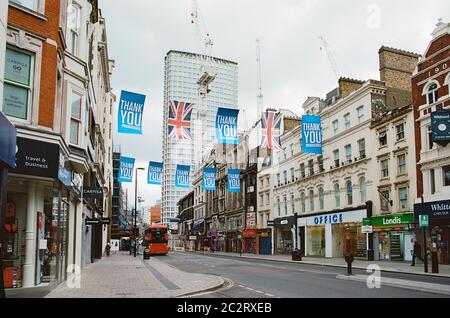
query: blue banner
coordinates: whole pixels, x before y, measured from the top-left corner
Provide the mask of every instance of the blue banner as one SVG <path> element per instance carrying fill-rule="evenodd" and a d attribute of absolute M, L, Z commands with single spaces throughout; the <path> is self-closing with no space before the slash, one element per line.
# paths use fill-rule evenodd
<path fill-rule="evenodd" d="M 189 188 L 190 186 L 190 166 L 182 165 L 177 165 L 176 174 L 175 186 L 179 188 Z"/>
<path fill-rule="evenodd" d="M 118 179 L 119 182 L 132 182 L 133 176 L 134 166 L 135 160 L 136 159 L 122 156 L 120 158 L 120 163 Z"/>
<path fill-rule="evenodd" d="M 142 134 L 142 122 L 143 110 L 146 96 L 139 94 L 126 91 L 122 90 L 119 104 L 118 115 L 118 132 L 121 133 L 138 134 Z"/>
<path fill-rule="evenodd" d="M 238 144 L 237 127 L 237 123 L 238 119 L 239 109 L 218 108 L 216 119 L 216 135 L 218 143 L 229 144 Z"/>
<path fill-rule="evenodd" d="M 238 169 L 229 169 L 228 172 L 228 192 L 236 192 L 236 193 L 240 192 L 240 170 Z"/>
<path fill-rule="evenodd" d="M 149 163 L 147 179 L 147 183 L 150 184 L 161 185 L 162 176 L 163 168 L 163 164 L 159 162 L 155 162 L 151 161 Z"/>
<path fill-rule="evenodd" d="M 203 190 L 216 190 L 216 169 L 214 168 L 205 168 L 203 169 L 203 173 L 202 186 Z"/>
<path fill-rule="evenodd" d="M 322 133 L 321 120 L 320 116 L 304 115 L 302 118 L 302 152 L 307 153 L 318 154 L 322 154 Z"/>

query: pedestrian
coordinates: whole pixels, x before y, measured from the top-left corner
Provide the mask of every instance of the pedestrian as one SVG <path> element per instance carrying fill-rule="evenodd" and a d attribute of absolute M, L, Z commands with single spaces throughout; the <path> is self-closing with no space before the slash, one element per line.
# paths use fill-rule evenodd
<path fill-rule="evenodd" d="M 421 247 L 418 241 L 416 240 L 414 240 L 413 253 L 412 258 L 412 262 L 411 266 L 415 266 L 415 261 L 416 257 L 420 259 L 423 263 L 423 260 L 421 256 Z"/>
<path fill-rule="evenodd" d="M 108 256 L 110 256 L 110 252 L 111 248 L 110 242 L 108 242 L 105 248 L 106 254 Z"/>

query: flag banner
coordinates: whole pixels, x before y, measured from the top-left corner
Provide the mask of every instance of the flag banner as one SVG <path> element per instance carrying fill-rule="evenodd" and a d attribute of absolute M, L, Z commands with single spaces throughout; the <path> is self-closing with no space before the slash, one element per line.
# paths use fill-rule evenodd
<path fill-rule="evenodd" d="M 147 179 L 147 183 L 150 184 L 161 185 L 162 176 L 163 168 L 163 163 L 150 161 L 149 163 Z"/>
<path fill-rule="evenodd" d="M 119 106 L 118 123 L 118 133 L 138 134 L 142 134 L 142 122 L 143 110 L 146 96 L 139 94 L 126 91 L 122 90 L 120 100 Z"/>
<path fill-rule="evenodd" d="M 236 192 L 236 193 L 240 192 L 240 170 L 238 169 L 229 169 L 228 172 L 228 192 Z"/>
<path fill-rule="evenodd" d="M 203 190 L 216 190 L 216 169 L 214 168 L 206 168 L 206 166 L 203 170 L 203 174 L 202 185 Z"/>
<path fill-rule="evenodd" d="M 170 100 L 169 104 L 168 129 L 168 135 L 169 139 L 186 140 L 192 140 L 191 129 L 191 117 L 193 106 L 195 104 L 178 101 L 174 101 Z"/>
<path fill-rule="evenodd" d="M 379 195 L 380 203 L 380 207 L 381 211 L 389 211 L 389 207 L 390 203 L 388 199 L 389 198 L 386 198 L 382 192 L 378 191 Z"/>
<path fill-rule="evenodd" d="M 450 111 L 446 109 L 440 109 L 431 113 L 431 123 L 432 137 L 432 141 L 441 145 L 445 147 L 450 141 Z"/>
<path fill-rule="evenodd" d="M 320 116 L 304 115 L 302 118 L 302 152 L 307 153 L 318 154 L 322 154 L 322 135 L 321 118 Z"/>
<path fill-rule="evenodd" d="M 176 181 L 175 186 L 179 188 L 189 188 L 190 186 L 190 166 L 182 165 L 177 165 L 176 174 Z"/>
<path fill-rule="evenodd" d="M 120 182 L 132 182 L 133 176 L 134 166 L 135 160 L 136 159 L 122 156 L 120 158 L 120 164 L 118 180 Z"/>
<path fill-rule="evenodd" d="M 261 134 L 262 138 L 261 143 L 261 147 L 270 149 L 274 149 L 281 150 L 281 142 L 280 138 L 281 134 L 281 125 L 283 117 L 282 113 L 271 112 L 273 111 L 262 112 L 261 125 Z"/>
<path fill-rule="evenodd" d="M 219 106 L 216 117 L 216 135 L 218 143 L 229 144 L 238 144 L 237 127 L 237 123 L 238 119 L 239 109 L 220 108 Z"/>

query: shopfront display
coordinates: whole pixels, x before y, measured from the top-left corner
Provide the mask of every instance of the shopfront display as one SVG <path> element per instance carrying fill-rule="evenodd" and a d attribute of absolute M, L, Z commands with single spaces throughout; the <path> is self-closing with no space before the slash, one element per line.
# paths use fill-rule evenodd
<path fill-rule="evenodd" d="M 293 233 L 292 229 L 295 228 L 296 220 L 294 216 L 289 217 L 279 218 L 274 219 L 274 235 L 275 235 L 274 239 L 275 246 L 274 250 L 276 254 L 291 254 L 294 247 L 293 244 L 294 240 L 293 239 Z"/>
<path fill-rule="evenodd" d="M 310 256 L 317 256 L 324 257 L 325 255 L 325 227 L 324 225 L 320 225 L 318 226 L 311 226 L 307 227 L 307 235 L 308 239 L 307 246 L 307 255 Z"/>

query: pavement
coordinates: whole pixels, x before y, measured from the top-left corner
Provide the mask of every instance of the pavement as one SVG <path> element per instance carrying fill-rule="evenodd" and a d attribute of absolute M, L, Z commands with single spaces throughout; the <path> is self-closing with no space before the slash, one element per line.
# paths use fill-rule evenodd
<path fill-rule="evenodd" d="M 450 265 L 443 265 L 439 264 L 439 273 L 432 273 L 431 263 L 428 264 L 428 273 L 424 273 L 424 265 L 419 260 L 413 267 L 410 262 L 386 261 L 373 261 L 359 260 L 355 259 L 352 265 L 353 268 L 366 270 L 368 266 L 373 264 L 378 266 L 382 272 L 407 273 L 407 274 L 433 276 L 440 277 L 450 277 Z M 237 258 L 246 259 L 257 259 L 289 263 L 307 264 L 343 268 L 347 268 L 347 264 L 343 258 L 329 258 L 307 257 L 302 257 L 302 261 L 292 261 L 291 255 L 259 255 L 243 253 L 244 254 L 225 252 L 203 252 L 197 251 L 188 253 L 195 253 L 209 255 L 213 255 Z"/>
<path fill-rule="evenodd" d="M 164 257 L 160 258 L 152 257 L 148 260 L 143 260 L 142 254 L 135 258 L 125 252 L 109 256 L 85 267 L 79 277 L 71 277 L 44 297 L 49 298 L 168 298 L 181 297 L 218 288 L 224 284 L 224 279 L 219 276 L 208 274 L 184 272 L 164 262 Z"/>

